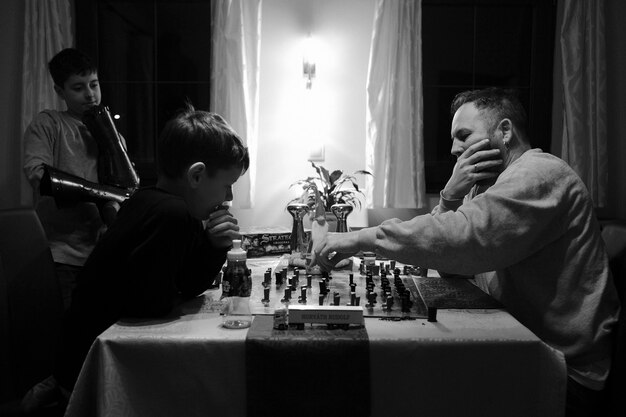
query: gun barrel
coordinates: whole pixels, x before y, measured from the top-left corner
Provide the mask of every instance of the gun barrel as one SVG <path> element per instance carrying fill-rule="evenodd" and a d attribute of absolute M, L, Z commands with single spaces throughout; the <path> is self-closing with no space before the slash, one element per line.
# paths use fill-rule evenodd
<path fill-rule="evenodd" d="M 113 121 L 107 106 L 94 106 L 85 113 L 83 117 L 83 122 L 87 127 L 91 134 L 97 142 L 99 150 L 98 173 L 100 183 L 131 190 L 138 188 L 140 180 L 132 164 Z"/>
<path fill-rule="evenodd" d="M 122 188 L 91 182 L 77 176 L 67 173 L 44 164 L 44 174 L 40 183 L 40 194 L 54 197 L 57 203 L 71 201 L 88 201 L 92 202 L 113 201 L 121 203 L 130 197 L 134 190 L 130 190 Z"/>

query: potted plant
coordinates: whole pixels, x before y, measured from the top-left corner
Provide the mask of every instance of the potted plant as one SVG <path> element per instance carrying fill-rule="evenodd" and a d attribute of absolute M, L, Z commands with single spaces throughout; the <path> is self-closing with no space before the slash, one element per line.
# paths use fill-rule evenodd
<path fill-rule="evenodd" d="M 331 207 L 335 204 L 348 204 L 356 208 L 361 208 L 361 202 L 360 198 L 365 194 L 360 190 L 356 180 L 356 175 L 372 175 L 369 171 L 363 170 L 356 171 L 352 174 L 347 174 L 340 170 L 335 170 L 331 172 L 322 166 L 311 162 L 312 167 L 316 170 L 317 176 L 311 176 L 297 181 L 289 187 L 300 186 L 303 190 L 301 196 L 290 201 L 289 204 L 297 202 L 308 204 L 311 214 L 317 216 L 322 209 L 327 213 L 331 212 Z"/>

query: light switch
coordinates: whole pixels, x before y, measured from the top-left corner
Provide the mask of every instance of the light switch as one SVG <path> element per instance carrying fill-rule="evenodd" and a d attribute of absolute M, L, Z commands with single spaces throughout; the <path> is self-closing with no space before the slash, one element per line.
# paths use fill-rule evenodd
<path fill-rule="evenodd" d="M 325 149 L 323 144 L 319 144 L 321 145 L 315 145 L 309 148 L 309 155 L 308 160 L 310 161 L 321 162 L 325 160 Z"/>

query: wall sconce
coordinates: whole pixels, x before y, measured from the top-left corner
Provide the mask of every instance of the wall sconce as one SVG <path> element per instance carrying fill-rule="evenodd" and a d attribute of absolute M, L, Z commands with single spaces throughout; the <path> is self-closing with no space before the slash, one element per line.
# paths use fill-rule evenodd
<path fill-rule="evenodd" d="M 315 52 L 314 43 L 313 39 L 310 35 L 304 40 L 303 69 L 303 76 L 306 80 L 306 88 L 311 90 L 312 84 L 312 79 L 315 78 L 316 73 Z"/>

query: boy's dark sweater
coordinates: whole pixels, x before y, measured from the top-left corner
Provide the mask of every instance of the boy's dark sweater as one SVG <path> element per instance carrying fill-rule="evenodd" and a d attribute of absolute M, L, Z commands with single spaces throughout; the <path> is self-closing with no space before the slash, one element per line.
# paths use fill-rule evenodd
<path fill-rule="evenodd" d="M 55 375 L 64 387 L 71 388 L 92 342 L 102 332 L 123 317 L 156 318 L 168 314 L 179 300 L 194 297 L 207 289 L 225 262 L 227 248 L 215 248 L 210 245 L 201 221 L 191 216 L 183 199 L 154 187 L 140 189 L 122 205 L 115 222 L 100 240 L 79 275 L 66 321 L 60 358 Z"/>

